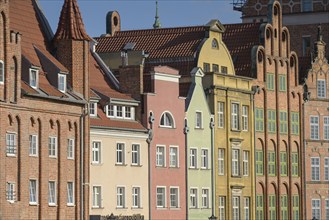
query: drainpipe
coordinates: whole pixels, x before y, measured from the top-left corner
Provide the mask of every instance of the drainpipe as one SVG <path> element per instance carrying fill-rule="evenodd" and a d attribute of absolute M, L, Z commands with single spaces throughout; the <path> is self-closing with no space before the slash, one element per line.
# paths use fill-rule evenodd
<path fill-rule="evenodd" d="M 148 179 L 149 191 L 148 195 L 149 207 L 149 219 L 151 219 L 151 208 L 152 210 L 151 195 L 152 190 L 151 179 L 151 144 L 153 137 L 153 124 L 155 119 L 153 113 L 154 112 L 150 112 L 148 119 L 148 122 L 150 126 L 150 128 L 148 131 L 148 137 L 146 141 L 147 141 L 148 145 Z"/>
<path fill-rule="evenodd" d="M 81 219 L 85 219 L 84 212 L 84 129 L 85 121 L 84 117 L 88 114 L 85 112 L 87 108 L 87 104 L 84 105 L 82 113 L 80 116 L 80 213 Z"/>
<path fill-rule="evenodd" d="M 214 187 L 215 186 L 214 181 L 215 177 L 214 179 L 215 174 L 214 169 L 214 134 L 214 125 L 215 125 L 214 121 L 214 117 L 212 115 L 210 119 L 211 138 L 211 185 L 212 209 L 212 214 L 209 218 L 209 220 L 216 220 L 217 218 L 214 214 L 215 198 L 214 194 L 215 190 Z"/>
<path fill-rule="evenodd" d="M 188 186 L 188 137 L 189 129 L 186 117 L 184 121 L 184 125 L 185 143 L 185 176 L 186 192 L 186 196 L 185 194 L 186 200 L 186 206 L 185 204 L 186 212 L 186 219 L 188 219 L 188 191 L 189 193 Z"/>

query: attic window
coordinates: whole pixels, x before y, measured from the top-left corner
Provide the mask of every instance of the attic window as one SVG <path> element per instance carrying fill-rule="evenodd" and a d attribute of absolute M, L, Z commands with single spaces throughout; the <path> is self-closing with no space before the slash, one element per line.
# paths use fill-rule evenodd
<path fill-rule="evenodd" d="M 89 110 L 90 116 L 97 116 L 97 103 L 95 102 L 90 102 L 89 106 Z"/>
<path fill-rule="evenodd" d="M 212 42 L 212 48 L 214 49 L 218 49 L 218 43 L 216 39 L 213 39 Z"/>
<path fill-rule="evenodd" d="M 134 107 L 129 106 L 117 105 L 113 105 L 111 104 L 106 106 L 106 113 L 107 117 L 112 118 L 126 119 L 133 120 L 135 119 L 135 114 Z"/>
<path fill-rule="evenodd" d="M 37 89 L 38 87 L 38 77 L 39 79 L 38 75 L 40 73 L 38 73 L 39 71 L 35 69 L 30 69 L 29 80 L 29 85 L 33 88 Z"/>
<path fill-rule="evenodd" d="M 0 84 L 4 84 L 4 63 L 1 59 L 0 62 Z"/>
<path fill-rule="evenodd" d="M 61 92 L 65 93 L 66 91 L 66 75 L 62 74 L 58 74 L 58 88 Z"/>

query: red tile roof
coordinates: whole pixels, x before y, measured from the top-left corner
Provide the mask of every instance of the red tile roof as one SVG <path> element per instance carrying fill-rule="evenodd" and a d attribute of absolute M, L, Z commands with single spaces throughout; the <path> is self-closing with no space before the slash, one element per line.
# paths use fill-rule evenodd
<path fill-rule="evenodd" d="M 55 41 L 61 39 L 65 39 L 86 40 L 91 40 L 91 39 L 86 32 L 82 19 L 78 5 L 76 0 L 65 0 L 61 13 L 56 34 L 55 33 L 54 39 Z"/>

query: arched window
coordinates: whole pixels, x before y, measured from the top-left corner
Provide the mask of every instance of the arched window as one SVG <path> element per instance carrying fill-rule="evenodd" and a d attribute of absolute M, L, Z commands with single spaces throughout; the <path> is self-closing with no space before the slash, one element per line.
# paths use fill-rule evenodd
<path fill-rule="evenodd" d="M 161 117 L 160 124 L 160 126 L 172 128 L 174 128 L 174 121 L 172 116 L 171 113 L 167 112 L 164 112 Z"/>
<path fill-rule="evenodd" d="M 212 48 L 214 49 L 218 49 L 219 47 L 218 48 L 218 43 L 216 39 L 213 39 L 212 42 Z"/>
<path fill-rule="evenodd" d="M 4 63 L 1 59 L 0 61 L 0 84 L 3 84 L 4 82 Z"/>

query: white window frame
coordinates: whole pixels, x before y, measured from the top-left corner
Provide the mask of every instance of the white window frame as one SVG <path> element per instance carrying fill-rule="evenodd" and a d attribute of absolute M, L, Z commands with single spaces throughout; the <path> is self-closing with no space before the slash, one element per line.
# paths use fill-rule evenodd
<path fill-rule="evenodd" d="M 325 181 L 329 181 L 329 157 L 325 157 L 324 160 L 324 179 Z"/>
<path fill-rule="evenodd" d="M 141 187 L 139 186 L 133 186 L 132 189 L 132 208 L 141 208 Z"/>
<path fill-rule="evenodd" d="M 115 118 L 129 120 L 134 120 L 135 118 L 135 110 L 133 106 L 129 106 L 119 105 L 110 104 L 105 106 L 107 107 L 105 108 L 106 112 L 106 116 L 109 118 Z M 119 117 L 119 113 L 120 111 L 121 115 Z M 129 112 L 130 115 L 131 116 L 127 116 Z M 118 110 L 121 109 L 121 111 Z M 95 116 L 97 116 L 96 114 Z M 128 110 L 129 108 L 129 111 Z"/>
<path fill-rule="evenodd" d="M 166 206 L 166 186 L 157 186 L 156 189 L 156 207 L 159 208 L 165 208 Z M 161 193 L 162 198 L 161 198 L 161 205 L 159 205 L 159 202 L 160 200 L 157 199 L 159 199 L 160 193 L 158 193 L 158 189 L 162 189 L 163 191 Z"/>
<path fill-rule="evenodd" d="M 9 156 L 16 156 L 17 148 L 17 134 L 14 132 L 7 132 L 6 135 L 6 155 Z"/>
<path fill-rule="evenodd" d="M 125 165 L 125 143 L 121 142 L 117 142 L 116 145 L 116 165 Z M 121 148 L 117 148 L 119 147 L 122 146 L 122 150 Z"/>
<path fill-rule="evenodd" d="M 223 102 L 218 102 L 218 128 L 224 128 L 225 124 L 225 103 Z"/>
<path fill-rule="evenodd" d="M 310 118 L 310 131 L 311 129 L 310 135 L 310 139 L 313 140 L 319 140 L 319 116 L 317 116 L 311 115 Z"/>
<path fill-rule="evenodd" d="M 37 179 L 29 179 L 29 204 L 32 205 L 37 205 L 38 203 L 38 183 Z M 35 183 L 35 185 L 32 185 L 32 183 Z M 30 198 L 32 197 L 33 199 Z"/>
<path fill-rule="evenodd" d="M 89 112 L 90 116 L 96 117 L 97 115 L 97 102 L 95 102 L 91 101 L 89 104 Z"/>
<path fill-rule="evenodd" d="M 3 61 L 1 59 L 0 61 L 0 84 L 4 84 L 5 80 L 5 72 L 4 69 L 5 71 L 5 66 Z"/>
<path fill-rule="evenodd" d="M 101 150 L 102 152 L 101 148 L 102 144 L 101 141 L 92 141 L 92 164 L 101 164 L 102 159 L 101 158 Z"/>
<path fill-rule="evenodd" d="M 93 185 L 92 190 L 92 208 L 102 208 L 102 186 L 98 185 Z M 97 193 L 96 191 L 97 189 Z"/>
<path fill-rule="evenodd" d="M 324 116 L 323 119 L 323 139 L 325 140 L 329 140 L 329 116 Z"/>
<path fill-rule="evenodd" d="M 156 148 L 156 166 L 159 167 L 166 167 L 166 146 L 162 145 L 157 145 Z M 163 151 L 160 151 L 160 149 L 163 149 Z M 161 161 L 162 159 L 162 163 L 160 163 Z"/>
<path fill-rule="evenodd" d="M 114 105 L 108 104 L 110 105 L 106 105 L 106 113 L 107 117 L 111 118 L 115 118 L 116 116 L 116 106 Z"/>
<path fill-rule="evenodd" d="M 140 144 L 133 143 L 132 146 L 131 153 L 132 155 L 132 159 L 131 164 L 135 166 L 139 166 L 140 164 L 141 159 L 140 158 L 141 154 L 140 153 L 141 148 Z"/>
<path fill-rule="evenodd" d="M 219 201 L 219 208 L 218 206 L 219 212 L 219 216 L 218 220 L 224 220 L 226 219 L 225 210 L 225 201 L 226 197 L 224 196 L 220 196 L 218 197 Z"/>
<path fill-rule="evenodd" d="M 32 88 L 37 89 L 38 89 L 39 77 L 39 70 L 30 68 L 29 73 L 29 84 Z M 34 82 L 32 80 L 33 73 L 35 73 L 35 85 L 33 84 Z"/>
<path fill-rule="evenodd" d="M 219 148 L 218 151 L 218 175 L 225 175 L 225 149 L 223 148 Z"/>
<path fill-rule="evenodd" d="M 173 115 L 168 111 L 164 111 L 166 112 L 163 112 L 160 118 L 160 127 L 167 128 L 175 128 L 175 121 Z"/>
<path fill-rule="evenodd" d="M 248 119 L 249 120 L 248 114 L 249 116 L 249 106 L 246 105 L 242 105 L 242 131 L 248 131 L 249 123 Z"/>
<path fill-rule="evenodd" d="M 243 176 L 249 176 L 249 155 L 250 155 L 249 151 L 244 150 L 243 153 Z"/>
<path fill-rule="evenodd" d="M 321 172 L 320 165 L 321 164 L 320 157 L 311 157 L 311 180 L 314 181 L 320 181 Z"/>
<path fill-rule="evenodd" d="M 179 167 L 179 150 L 178 146 L 170 146 L 169 149 L 169 166 L 172 167 Z M 175 149 L 176 151 L 176 153 L 172 152 L 172 149 Z"/>
<path fill-rule="evenodd" d="M 324 79 L 318 79 L 317 82 L 317 97 L 320 98 L 326 98 L 326 80 Z"/>
<path fill-rule="evenodd" d="M 231 105 L 231 129 L 234 130 L 239 130 L 239 126 L 240 122 L 239 123 L 240 111 L 239 113 L 240 109 L 240 104 L 235 102 L 232 102 Z"/>
<path fill-rule="evenodd" d="M 170 196 L 170 208 L 180 208 L 180 198 L 179 187 L 177 186 L 170 186 L 169 190 Z M 178 205 L 174 206 L 176 205 L 171 205 L 173 204 L 172 201 L 173 197 L 174 197 L 176 201 L 174 202 Z M 172 193 L 172 190 L 176 190 L 175 194 Z"/>
<path fill-rule="evenodd" d="M 29 136 L 29 156 L 32 156 L 37 157 L 38 155 L 38 135 L 33 135 L 35 134 Z"/>
<path fill-rule="evenodd" d="M 209 153 L 208 149 L 204 148 L 202 148 L 201 151 L 201 169 L 208 169 L 209 167 Z"/>
<path fill-rule="evenodd" d="M 71 159 L 72 160 L 74 159 L 75 145 L 75 140 L 74 138 L 70 138 L 68 139 L 67 140 L 67 159 Z"/>
<path fill-rule="evenodd" d="M 189 168 L 192 169 L 197 169 L 198 165 L 198 156 L 197 158 L 198 153 L 198 149 L 196 148 L 190 148 L 190 164 Z"/>
<path fill-rule="evenodd" d="M 250 197 L 244 197 L 244 220 L 250 220 Z"/>
<path fill-rule="evenodd" d="M 126 190 L 124 189 L 127 187 L 123 186 L 117 186 L 116 189 L 116 196 L 117 200 L 116 207 L 119 208 L 124 208 L 126 207 L 125 196 L 126 196 L 125 193 Z"/>
<path fill-rule="evenodd" d="M 64 93 L 66 92 L 66 75 L 64 74 L 58 74 L 58 90 Z M 63 83 L 62 84 L 61 79 L 63 79 Z"/>
<path fill-rule="evenodd" d="M 240 197 L 238 196 L 233 196 L 232 199 L 232 220 L 240 220 Z"/>
<path fill-rule="evenodd" d="M 191 187 L 190 190 L 190 208 L 194 208 L 194 209 L 198 208 L 198 188 L 194 187 Z"/>
<path fill-rule="evenodd" d="M 203 122 L 202 118 L 203 120 L 203 115 L 201 111 L 196 111 L 195 114 L 195 128 L 200 129 L 204 128 L 203 127 Z"/>
<path fill-rule="evenodd" d="M 57 186 L 56 181 L 49 181 L 48 184 L 48 205 L 51 206 L 55 206 L 57 202 L 57 189 L 56 191 Z"/>
<path fill-rule="evenodd" d="M 67 182 L 67 205 L 69 206 L 73 206 L 74 204 L 74 183 L 72 180 L 71 182 Z"/>
<path fill-rule="evenodd" d="M 321 199 L 312 199 L 311 203 L 312 207 L 312 218 L 315 217 L 317 218 L 315 219 L 321 219 Z"/>
<path fill-rule="evenodd" d="M 232 176 L 236 177 L 240 176 L 240 152 L 241 150 L 237 148 L 232 148 L 231 154 L 232 152 L 231 158 L 232 162 L 231 169 Z M 237 152 L 238 153 L 237 158 L 234 152 Z"/>
<path fill-rule="evenodd" d="M 203 188 L 201 189 L 202 193 L 202 197 L 201 195 L 202 199 L 201 201 L 202 205 L 201 203 L 202 208 L 205 208 L 206 209 L 210 207 L 209 202 L 209 192 L 210 192 L 209 188 Z"/>
<path fill-rule="evenodd" d="M 48 153 L 50 158 L 57 158 L 57 157 L 58 141 L 56 136 L 49 136 L 48 139 Z"/>
<path fill-rule="evenodd" d="M 14 203 L 16 201 L 16 197 L 15 192 L 16 194 L 15 188 L 16 190 L 15 183 L 16 182 L 7 182 L 6 187 L 6 200 L 10 202 L 10 203 Z"/>

